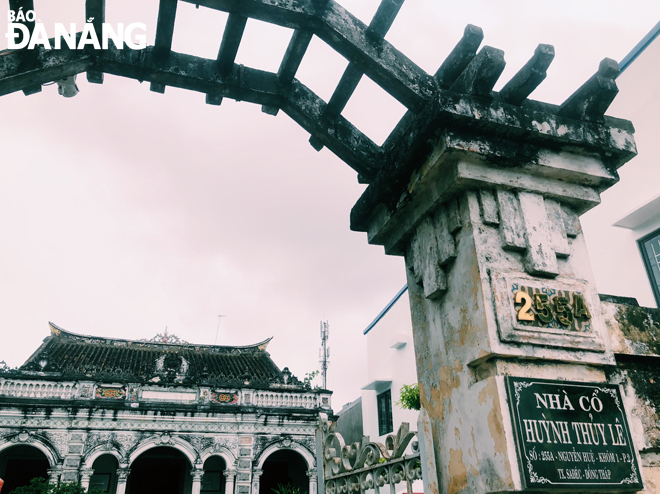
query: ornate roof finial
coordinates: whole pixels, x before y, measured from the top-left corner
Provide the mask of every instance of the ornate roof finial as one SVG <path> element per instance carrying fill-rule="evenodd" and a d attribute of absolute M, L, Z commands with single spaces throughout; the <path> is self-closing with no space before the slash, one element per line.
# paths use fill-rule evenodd
<path fill-rule="evenodd" d="M 168 328 L 166 327 L 163 333 L 158 333 L 152 338 L 147 340 L 147 338 L 141 341 L 148 342 L 169 344 L 189 344 L 187 341 L 183 340 L 176 335 L 168 333 Z"/>

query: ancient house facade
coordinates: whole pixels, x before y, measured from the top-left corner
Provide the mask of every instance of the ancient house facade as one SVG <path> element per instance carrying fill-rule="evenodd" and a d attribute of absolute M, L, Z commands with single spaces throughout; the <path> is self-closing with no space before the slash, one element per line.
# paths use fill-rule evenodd
<path fill-rule="evenodd" d="M 251 346 L 233 347 L 188 344 L 166 334 L 149 341 L 131 341 L 74 334 L 51 324 L 49 337 L 19 369 L 0 371 L 0 477 L 5 479 L 5 493 L 39 475 L 53 482 L 81 481 L 85 486 L 96 486 L 111 494 L 137 494 L 146 492 L 198 494 L 244 494 L 268 492 L 279 484 L 292 484 L 303 492 L 316 493 L 317 477 L 315 432 L 319 413 L 330 411 L 330 391 L 309 389 L 286 369 L 280 370 L 265 350 L 270 339 Z"/>

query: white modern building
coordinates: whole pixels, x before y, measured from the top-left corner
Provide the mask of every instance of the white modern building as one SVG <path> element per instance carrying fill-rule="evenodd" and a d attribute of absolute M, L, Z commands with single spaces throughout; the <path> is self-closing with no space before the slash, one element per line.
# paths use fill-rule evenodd
<path fill-rule="evenodd" d="M 583 215 L 581 220 L 599 293 L 636 298 L 641 306 L 656 307 L 660 304 L 660 272 L 658 268 L 660 260 L 660 154 L 660 119 L 660 87 L 657 82 L 660 77 L 660 21 L 620 64 L 622 71 L 617 79 L 619 93 L 607 113 L 632 121 L 635 127 L 635 138 L 639 154 L 619 170 L 620 181 L 601 195 L 602 204 Z"/>

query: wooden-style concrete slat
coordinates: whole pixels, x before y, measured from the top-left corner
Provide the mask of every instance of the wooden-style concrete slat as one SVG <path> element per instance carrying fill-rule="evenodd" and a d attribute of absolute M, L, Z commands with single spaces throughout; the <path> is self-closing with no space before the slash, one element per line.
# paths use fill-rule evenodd
<path fill-rule="evenodd" d="M 165 58 L 169 55 L 171 51 L 176 15 L 178 0 L 160 0 L 159 7 L 156 29 L 154 48 L 154 57 L 159 58 Z"/>
<path fill-rule="evenodd" d="M 505 67 L 504 55 L 504 51 L 488 46 L 484 46 L 455 81 L 449 89 L 452 91 L 482 97 L 491 98 L 491 91 Z"/>
<path fill-rule="evenodd" d="M 21 11 L 25 15 L 30 11 L 34 11 L 34 4 L 33 0 L 9 0 L 9 9 L 13 11 L 15 16 Z M 30 50 L 24 49 L 21 64 L 21 70 L 33 70 L 37 65 L 38 52 L 35 50 Z M 42 89 L 41 84 L 34 83 L 22 88 L 23 92 L 26 96 L 40 92 Z M 13 21 L 16 23 L 25 25 L 28 29 L 30 37 L 34 30 L 35 24 L 34 20 L 28 21 L 27 19 L 22 21 Z M 19 31 L 18 36 L 15 40 L 16 44 L 21 44 L 24 40 L 23 33 Z"/>
<path fill-rule="evenodd" d="M 293 79 L 301 63 L 305 53 L 312 39 L 313 33 L 307 30 L 296 30 L 293 35 L 290 41 L 278 71 L 278 78 L 283 85 L 289 84 Z"/>
<path fill-rule="evenodd" d="M 399 12 L 405 0 L 382 0 L 368 27 L 368 34 L 373 35 L 377 40 L 381 40 L 386 35 Z"/>
<path fill-rule="evenodd" d="M 286 86 L 290 84 L 294 77 L 299 67 L 311 41 L 313 34 L 311 31 L 297 29 L 293 34 L 277 73 L 281 85 Z M 278 107 L 263 106 L 262 111 L 267 114 L 275 116 L 279 111 Z"/>
<path fill-rule="evenodd" d="M 34 0 L 9 0 L 9 10 L 13 11 L 16 16 L 21 8 L 24 15 L 29 11 L 34 11 Z M 28 28 L 30 35 L 34 30 L 35 22 L 34 20 L 30 21 L 26 20 L 24 21 L 14 21 L 15 23 L 19 23 L 24 25 Z M 16 43 L 20 43 L 22 40 L 22 34 L 16 39 Z"/>
<path fill-rule="evenodd" d="M 513 77 L 502 89 L 499 94 L 503 101 L 510 104 L 519 105 L 534 91 L 547 76 L 547 70 L 555 56 L 554 46 L 545 44 L 539 44 L 533 56 Z"/>
<path fill-rule="evenodd" d="M 328 103 L 325 114 L 325 117 L 332 120 L 344 110 L 345 106 L 357 87 L 361 79 L 363 74 L 356 66 L 357 65 L 351 63 L 347 67 L 343 74 Z"/>
<path fill-rule="evenodd" d="M 98 39 L 102 41 L 102 27 L 105 20 L 105 0 L 85 0 L 85 19 L 87 20 L 92 19 L 92 23 Z M 104 73 L 91 67 L 86 74 L 87 82 L 98 84 L 102 84 L 104 79 Z"/>
<path fill-rule="evenodd" d="M 248 18 L 239 14 L 231 13 L 228 18 L 222 40 L 217 59 L 217 68 L 218 72 L 221 77 L 226 77 L 232 69 L 240 44 Z"/>
<path fill-rule="evenodd" d="M 578 120 L 586 120 L 596 121 L 601 120 L 618 92 L 618 88 L 614 79 L 619 75 L 620 70 L 617 62 L 608 58 L 604 58 L 600 63 L 597 73 L 588 80 L 562 104 L 558 112 L 558 115 Z"/>
<path fill-rule="evenodd" d="M 87 20 L 92 19 L 92 23 L 98 39 L 102 40 L 102 26 L 105 21 L 105 0 L 85 0 L 85 19 Z"/>
<path fill-rule="evenodd" d="M 434 75 L 434 77 L 440 88 L 447 89 L 452 85 L 465 69 L 475 56 L 477 50 L 483 39 L 484 35 L 481 28 L 470 24 L 468 24 L 464 30 L 464 35 L 441 65 Z"/>

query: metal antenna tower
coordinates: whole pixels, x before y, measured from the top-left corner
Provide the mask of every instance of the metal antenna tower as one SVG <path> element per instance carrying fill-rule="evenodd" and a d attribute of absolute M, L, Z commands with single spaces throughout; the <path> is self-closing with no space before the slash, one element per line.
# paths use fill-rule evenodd
<path fill-rule="evenodd" d="M 219 331 L 220 321 L 220 320 L 222 317 L 226 317 L 226 315 L 218 315 L 218 324 L 215 337 L 214 344 L 214 345 L 217 344 L 217 339 Z"/>
<path fill-rule="evenodd" d="M 321 366 L 322 388 L 327 390 L 327 371 L 329 363 L 330 349 L 327 344 L 329 337 L 329 325 L 327 321 L 325 322 L 321 321 L 320 325 L 321 345 L 322 345 L 319 351 L 320 362 Z"/>

